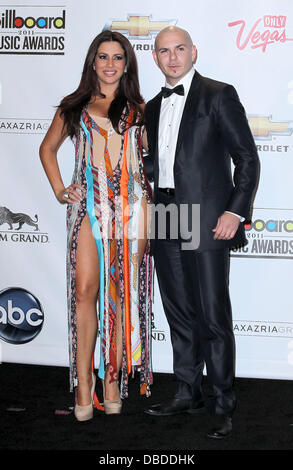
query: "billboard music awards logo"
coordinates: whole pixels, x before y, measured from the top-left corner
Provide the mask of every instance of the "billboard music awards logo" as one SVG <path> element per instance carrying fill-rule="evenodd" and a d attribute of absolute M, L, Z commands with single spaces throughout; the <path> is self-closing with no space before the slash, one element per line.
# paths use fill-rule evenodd
<path fill-rule="evenodd" d="M 248 242 L 246 246 L 237 249 L 231 250 L 231 257 L 261 258 L 278 259 L 293 259 L 293 211 L 289 209 L 261 209 L 255 208 L 253 212 L 253 221 L 244 225 Z"/>
<path fill-rule="evenodd" d="M 266 52 L 268 46 L 279 44 L 279 45 L 289 41 L 293 41 L 293 39 L 286 36 L 286 25 L 287 17 L 282 15 L 277 16 L 273 15 L 264 15 L 264 17 L 256 20 L 253 25 L 248 25 L 247 27 L 245 20 L 239 20 L 228 23 L 228 27 L 239 29 L 236 38 L 236 45 L 239 50 L 245 50 L 246 48 L 257 49 L 261 49 L 262 52 Z"/>
<path fill-rule="evenodd" d="M 172 19 L 168 20 L 153 20 L 151 15 L 147 16 L 132 15 L 128 15 L 127 20 L 109 20 L 109 22 L 105 24 L 103 30 L 117 31 L 125 35 L 132 43 L 133 48 L 137 51 L 148 51 L 154 49 L 153 39 L 162 29 L 168 26 L 177 24 L 177 20 Z M 140 42 L 132 42 L 136 40 Z"/>
<path fill-rule="evenodd" d="M 253 115 L 249 115 L 248 120 L 252 133 L 256 142 L 257 151 L 261 152 L 284 153 L 288 153 L 290 146 L 282 144 L 280 138 L 283 142 L 284 137 L 291 137 L 293 133 L 293 121 L 278 121 L 272 120 L 272 116 Z M 277 143 L 273 143 L 272 140 L 277 140 Z M 268 141 L 267 143 L 263 143 L 264 141 Z"/>
<path fill-rule="evenodd" d="M 40 332 L 42 328 L 44 320 L 44 316 L 43 309 L 38 299 L 30 292 L 22 288 L 15 288 L 13 287 L 5 289 L 0 292 L 0 339 L 12 344 L 24 344 L 33 340 Z"/>
<path fill-rule="evenodd" d="M 12 5 L 8 7 L 7 5 L 0 5 L 0 54 L 19 54 L 42 55 L 64 55 L 65 51 L 65 41 L 66 11 L 64 7 L 45 5 Z"/>
<path fill-rule="evenodd" d="M 13 212 L 8 208 L 0 205 L 0 243 L 10 242 L 15 243 L 32 243 L 47 244 L 49 241 L 48 233 L 40 232 L 38 216 L 36 213 L 33 217 L 25 213 L 19 213 Z"/>

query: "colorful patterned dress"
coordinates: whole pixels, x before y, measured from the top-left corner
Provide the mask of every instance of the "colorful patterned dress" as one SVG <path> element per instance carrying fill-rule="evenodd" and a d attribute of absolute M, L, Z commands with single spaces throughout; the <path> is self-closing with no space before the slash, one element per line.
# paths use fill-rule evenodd
<path fill-rule="evenodd" d="M 85 107 L 81 114 L 79 134 L 75 140 L 75 166 L 72 182 L 81 185 L 86 195 L 79 204 L 68 204 L 67 213 L 67 278 L 70 374 L 70 391 L 78 385 L 76 365 L 77 336 L 76 321 L 76 254 L 80 227 L 84 217 L 88 214 L 98 253 L 100 279 L 98 303 L 97 307 L 99 328 L 100 362 L 98 366 L 98 376 L 103 380 L 106 366 L 110 366 L 111 381 L 117 377 L 116 351 L 116 328 L 117 324 L 116 297 L 116 283 L 119 278 L 120 298 L 122 317 L 122 338 L 123 350 L 120 394 L 122 399 L 128 396 L 128 377 L 134 367 L 140 370 L 140 393 L 149 395 L 152 381 L 151 362 L 151 339 L 152 269 L 149 239 L 139 268 L 138 263 L 138 243 L 142 202 L 151 204 L 151 191 L 145 175 L 142 157 L 142 126 L 128 127 L 126 123 L 130 118 L 130 113 L 120 120 L 121 135 L 116 133 L 108 119 L 104 118 L 93 120 Z"/>

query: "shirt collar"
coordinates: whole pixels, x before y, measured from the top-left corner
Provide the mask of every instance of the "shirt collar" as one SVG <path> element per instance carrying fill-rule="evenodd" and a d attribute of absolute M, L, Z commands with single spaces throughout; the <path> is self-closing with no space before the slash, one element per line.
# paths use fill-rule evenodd
<path fill-rule="evenodd" d="M 194 76 L 195 70 L 193 67 L 187 73 L 180 81 L 175 84 L 177 85 L 172 86 L 166 82 L 165 85 L 168 88 L 173 88 L 181 84 L 184 86 L 184 92 L 185 96 L 187 96 L 192 80 Z"/>

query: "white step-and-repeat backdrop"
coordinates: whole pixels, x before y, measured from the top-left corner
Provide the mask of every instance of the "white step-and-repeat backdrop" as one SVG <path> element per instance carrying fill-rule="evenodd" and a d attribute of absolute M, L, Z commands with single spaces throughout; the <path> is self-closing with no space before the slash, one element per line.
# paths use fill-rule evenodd
<path fill-rule="evenodd" d="M 55 365 L 68 365 L 65 269 L 66 241 L 65 207 L 57 204 L 41 166 L 38 154 L 39 146 L 61 99 L 77 87 L 88 46 L 94 37 L 105 28 L 118 30 L 129 38 L 137 55 L 142 93 L 146 100 L 155 95 L 163 84 L 163 77 L 153 61 L 151 52 L 157 32 L 165 26 L 175 24 L 188 30 L 198 48 L 197 70 L 202 74 L 234 85 L 245 107 L 261 160 L 261 177 L 256 198 L 252 225 L 246 227 L 249 244 L 244 250 L 231 253 L 231 292 L 237 349 L 237 376 L 245 377 L 289 379 L 293 378 L 293 168 L 293 0 L 180 0 L 138 2 L 131 0 L 105 2 L 98 0 L 54 2 L 37 0 L 15 2 L 7 0 L 0 8 L 0 149 L 1 161 L 0 184 L 0 243 L 1 257 L 0 286 L 0 361 L 8 362 Z M 153 327 L 153 369 L 158 372 L 172 372 L 172 354 L 169 331 L 162 308 L 158 288 L 155 284 Z M 68 139 L 59 151 L 59 161 L 65 184 L 69 184 L 73 168 L 73 145 Z"/>

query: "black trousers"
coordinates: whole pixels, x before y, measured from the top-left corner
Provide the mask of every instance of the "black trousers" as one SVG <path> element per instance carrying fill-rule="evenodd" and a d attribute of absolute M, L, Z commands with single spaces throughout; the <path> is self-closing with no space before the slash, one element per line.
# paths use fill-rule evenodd
<path fill-rule="evenodd" d="M 199 252 L 182 250 L 181 243 L 178 239 L 174 240 L 168 239 L 155 239 L 154 259 L 160 292 L 164 309 L 170 330 L 173 353 L 173 366 L 178 385 L 175 397 L 185 399 L 192 399 L 195 403 L 203 399 L 202 394 L 202 375 L 204 364 L 206 363 L 207 377 L 211 395 L 207 398 L 207 406 L 212 414 L 219 414 L 232 415 L 235 405 L 235 396 L 232 388 L 233 386 L 235 359 L 235 345 L 232 322 L 232 316 L 229 292 L 229 249 L 224 249 Z M 160 192 L 158 202 L 167 205 L 173 203 L 174 199 Z"/>

